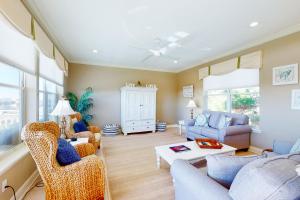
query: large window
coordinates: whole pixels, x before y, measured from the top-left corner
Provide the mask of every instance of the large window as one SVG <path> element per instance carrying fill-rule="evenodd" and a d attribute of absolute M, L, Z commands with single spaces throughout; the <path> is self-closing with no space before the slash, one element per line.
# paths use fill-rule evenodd
<path fill-rule="evenodd" d="M 237 70 L 229 74 L 218 76 L 211 76 L 204 79 L 205 103 L 206 109 L 214 111 L 218 111 L 236 113 L 244 114 L 248 115 L 250 120 L 250 124 L 255 130 L 259 130 L 260 113 L 259 106 L 259 70 L 255 69 L 244 69 L 242 70 Z"/>
<path fill-rule="evenodd" d="M 57 121 L 56 117 L 55 117 L 49 114 L 54 110 L 54 109 L 58 101 L 58 91 L 57 87 L 58 87 L 56 84 L 46 80 L 42 78 L 39 78 L 39 121 L 49 121 L 47 120 Z"/>
<path fill-rule="evenodd" d="M 220 90 L 211 90 L 207 91 L 207 107 L 209 110 L 218 111 L 237 113 L 244 114 L 248 115 L 250 119 L 250 124 L 254 129 L 258 129 L 259 127 L 259 87 L 249 87 L 247 88 L 230 89 Z"/>
<path fill-rule="evenodd" d="M 22 89 L 21 85 L 23 76 L 23 73 L 19 70 L 8 65 L 4 64 L 0 62 L 0 153 L 20 143 L 20 131 L 22 124 L 22 116 L 21 118 L 22 111 L 21 107 L 22 103 Z"/>

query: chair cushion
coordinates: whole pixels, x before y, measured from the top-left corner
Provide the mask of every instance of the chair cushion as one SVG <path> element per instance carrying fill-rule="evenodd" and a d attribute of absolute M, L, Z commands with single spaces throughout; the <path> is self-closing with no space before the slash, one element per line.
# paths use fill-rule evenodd
<path fill-rule="evenodd" d="M 290 153 L 296 153 L 300 152 L 300 137 L 293 146 L 291 150 L 290 149 Z"/>
<path fill-rule="evenodd" d="M 208 127 L 209 117 L 210 119 L 210 115 L 209 113 L 205 113 L 203 114 L 199 114 L 196 118 L 194 126 L 207 127 Z"/>
<path fill-rule="evenodd" d="M 68 165 L 81 160 L 80 156 L 75 149 L 70 143 L 63 139 L 59 138 L 58 141 L 58 147 L 57 151 L 56 158 L 59 164 L 62 166 Z"/>
<path fill-rule="evenodd" d="M 75 122 L 73 126 L 75 133 L 86 131 L 88 131 L 86 124 L 82 121 L 77 121 L 79 122 Z"/>
<path fill-rule="evenodd" d="M 188 127 L 188 131 L 191 132 L 195 133 L 200 135 L 202 132 L 202 128 L 204 127 L 194 126 L 190 126 L 192 127 Z"/>
<path fill-rule="evenodd" d="M 229 188 L 233 181 L 236 175 L 243 166 L 254 160 L 266 157 L 267 156 L 243 156 L 245 157 L 237 156 L 213 155 L 208 155 L 207 157 L 206 155 L 208 174 L 209 176 L 222 185 L 227 188 Z"/>
<path fill-rule="evenodd" d="M 300 176 L 297 175 L 296 170 L 296 165 L 300 164 L 300 153 L 298 154 L 291 154 L 269 158 L 261 159 L 251 162 L 245 166 L 239 171 L 234 180 L 229 191 L 229 194 L 233 200 L 242 200 L 265 199 L 275 200 L 280 199 L 291 200 L 295 200 L 300 198 Z"/>

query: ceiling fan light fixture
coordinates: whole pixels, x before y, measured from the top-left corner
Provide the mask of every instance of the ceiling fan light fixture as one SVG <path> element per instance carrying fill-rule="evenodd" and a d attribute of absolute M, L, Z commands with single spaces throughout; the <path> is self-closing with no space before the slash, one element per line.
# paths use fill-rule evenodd
<path fill-rule="evenodd" d="M 98 51 L 97 49 L 93 49 L 92 51 L 95 55 L 96 53 L 97 55 Z"/>
<path fill-rule="evenodd" d="M 253 23 L 252 21 L 249 25 L 249 27 L 253 28 L 259 25 L 259 22 L 255 21 Z"/>
<path fill-rule="evenodd" d="M 178 64 L 178 60 L 174 60 L 173 62 L 174 64 Z"/>

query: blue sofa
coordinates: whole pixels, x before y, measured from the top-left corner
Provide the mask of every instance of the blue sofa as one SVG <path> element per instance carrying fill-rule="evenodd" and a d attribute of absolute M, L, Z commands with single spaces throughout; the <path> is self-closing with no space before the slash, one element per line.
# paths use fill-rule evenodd
<path fill-rule="evenodd" d="M 185 123 L 186 132 L 186 136 L 188 140 L 193 140 L 196 138 L 212 138 L 217 140 L 223 143 L 234 147 L 238 149 L 245 149 L 249 148 L 250 144 L 250 133 L 253 131 L 249 125 L 249 120 L 248 116 L 241 114 L 236 114 L 223 112 L 207 111 L 202 112 L 210 114 L 209 123 L 209 127 L 205 127 L 195 126 L 195 119 L 191 120 L 186 120 Z M 232 121 L 230 126 L 226 128 L 221 129 L 217 129 L 221 114 L 222 115 L 228 116 L 232 118 Z"/>
<path fill-rule="evenodd" d="M 193 166 L 188 161 L 182 160 L 175 160 L 171 167 L 171 172 L 175 189 L 175 199 L 178 200 L 231 200 L 263 200 L 267 199 L 274 200 L 280 199 L 289 200 L 296 200 L 300 199 L 300 176 L 297 175 L 296 170 L 296 166 L 300 164 L 300 153 L 296 153 L 294 154 L 288 154 L 257 159 L 247 164 L 238 171 L 229 187 L 225 187 L 209 176 Z M 280 152 L 288 152 L 287 146 L 280 146 Z"/>

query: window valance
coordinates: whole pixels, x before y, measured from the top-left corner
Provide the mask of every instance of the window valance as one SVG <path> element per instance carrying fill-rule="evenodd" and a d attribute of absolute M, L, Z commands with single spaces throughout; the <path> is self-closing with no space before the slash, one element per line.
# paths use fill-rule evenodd
<path fill-rule="evenodd" d="M 47 35 L 36 21 L 35 20 L 33 21 L 34 25 L 33 24 L 34 31 L 34 38 L 39 48 L 43 53 L 45 55 L 50 58 L 54 58 L 53 51 L 53 44 L 51 40 L 49 39 Z"/>
<path fill-rule="evenodd" d="M 199 80 L 203 80 L 206 77 L 212 75 L 220 75 L 229 73 L 234 71 L 237 69 L 258 69 L 262 67 L 262 51 L 257 51 L 235 58 L 231 59 L 227 61 L 210 66 L 199 69 Z"/>

